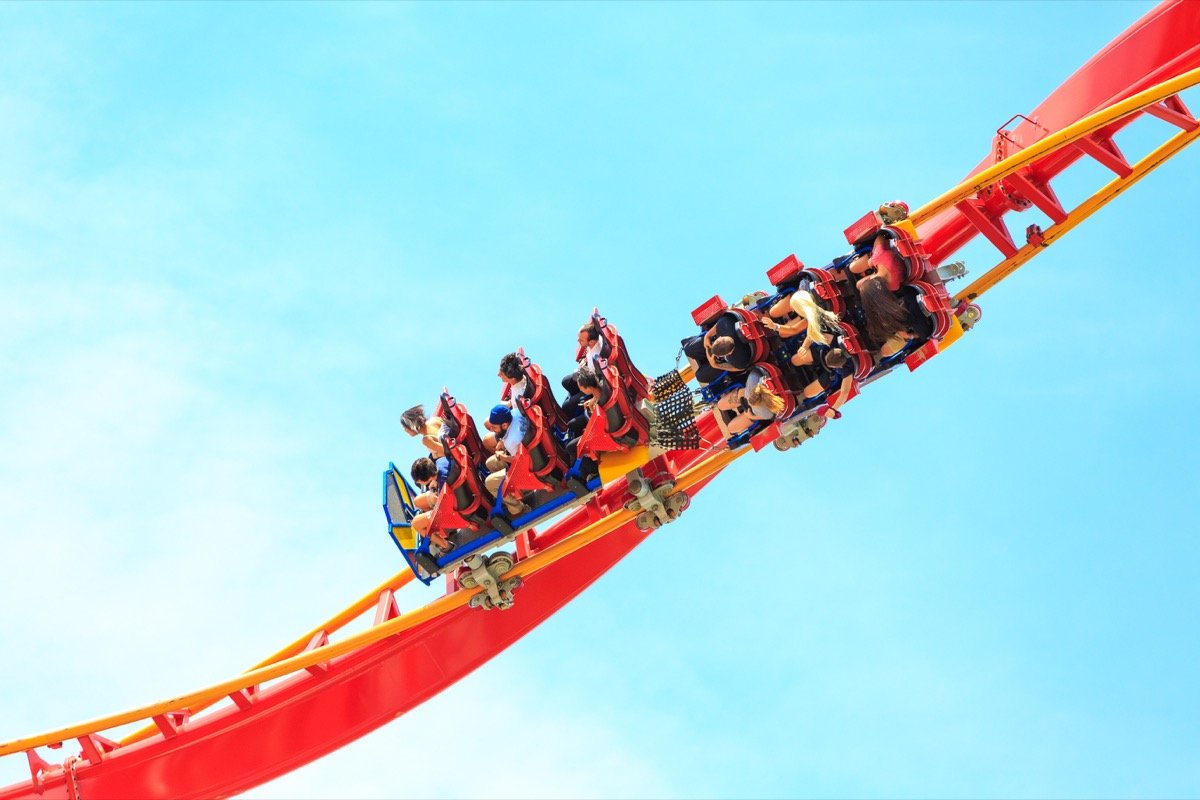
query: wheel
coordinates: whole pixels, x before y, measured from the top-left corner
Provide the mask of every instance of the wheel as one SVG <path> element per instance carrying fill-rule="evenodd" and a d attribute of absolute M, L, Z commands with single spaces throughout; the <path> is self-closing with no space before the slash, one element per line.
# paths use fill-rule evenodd
<path fill-rule="evenodd" d="M 469 571 L 465 571 L 457 577 L 457 582 L 461 588 L 470 590 L 479 586 L 473 573 Z"/>
<path fill-rule="evenodd" d="M 790 449 L 794 445 L 782 438 L 778 438 L 773 442 L 774 448 L 781 452 L 784 452 Z"/>
<path fill-rule="evenodd" d="M 512 570 L 515 565 L 515 560 L 511 554 L 505 552 L 492 555 L 488 560 L 488 569 L 497 577 L 503 575 Z"/>
<path fill-rule="evenodd" d="M 659 492 L 661 496 L 666 497 L 665 496 L 670 494 L 674 489 L 675 485 L 675 481 L 669 478 L 655 487 L 655 490 Z"/>
<path fill-rule="evenodd" d="M 641 509 L 641 504 L 639 500 L 635 498 L 625 503 L 624 506 L 625 510 L 633 512 Z"/>
<path fill-rule="evenodd" d="M 653 530 L 657 525 L 657 521 L 653 514 L 648 511 L 644 511 L 636 516 L 635 523 L 640 530 L 645 531 Z"/>

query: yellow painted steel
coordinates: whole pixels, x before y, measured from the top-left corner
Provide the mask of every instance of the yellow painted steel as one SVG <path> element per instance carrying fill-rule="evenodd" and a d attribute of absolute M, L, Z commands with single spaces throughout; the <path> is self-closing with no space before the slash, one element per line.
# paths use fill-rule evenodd
<path fill-rule="evenodd" d="M 1143 91 L 1083 119 L 1037 142 L 975 175 L 911 213 L 909 219 L 918 226 L 940 213 L 1053 151 L 1075 142 L 1124 117 L 1142 110 L 1184 90 L 1200 83 L 1200 69 L 1195 69 Z"/>
<path fill-rule="evenodd" d="M 964 333 L 961 323 L 957 315 L 952 315 L 951 328 L 943 338 L 938 341 L 938 352 L 942 353 L 961 338 Z"/>
<path fill-rule="evenodd" d="M 956 301 L 976 299 L 1026 263 L 1059 238 L 1064 235 L 1116 197 L 1200 137 L 1200 127 L 1193 131 L 1182 131 L 1132 166 L 1133 172 L 1126 178 L 1116 178 L 1070 212 L 1062 223 L 1052 225 L 1043 232 L 1044 246 L 1029 244 L 1022 246 L 1015 255 L 1002 261 L 955 296 Z"/>
<path fill-rule="evenodd" d="M 415 507 L 414 499 L 410 493 L 406 482 L 401 475 L 398 469 L 393 467 L 392 471 L 397 477 L 396 483 L 399 494 L 403 503 L 410 508 Z"/>
<path fill-rule="evenodd" d="M 69 740 L 143 720 L 172 711 L 189 710 L 193 715 L 239 690 L 282 677 L 351 652 L 416 626 L 463 605 L 483 589 L 454 592 L 415 610 L 342 640 L 307 652 L 303 649 L 318 631 L 334 633 L 375 605 L 383 590 L 397 590 L 412 580 L 411 571 L 398 574 L 326 622 L 240 675 L 207 688 L 142 707 L 0 744 L 0 756 Z M 916 226 L 1056 149 L 1082 139 L 1109 124 L 1200 83 L 1199 68 L 1140 93 L 1049 136 L 972 177 L 912 213 L 906 223 Z M 1070 214 L 1067 220 L 1046 230 L 1045 240 L 1048 245 L 1200 136 L 1200 129 L 1179 134 L 1138 163 L 1129 179 L 1116 179 Z M 621 511 L 595 523 L 552 547 L 518 563 L 508 575 L 529 575 L 627 523 L 633 512 Z M 1034 256 L 1042 248 L 1028 245 L 962 292 L 956 299 L 977 297 Z M 682 491 L 711 476 L 750 450 L 746 447 L 736 451 L 722 451 L 680 475 L 675 491 Z M 148 726 L 120 740 L 123 746 L 158 734 L 156 726 Z M 945 349 L 962 334 L 957 324 L 938 349 Z M 692 377 L 690 366 L 679 371 L 686 382 Z"/>
<path fill-rule="evenodd" d="M 331 635 L 376 606 L 382 593 L 389 590 L 395 592 L 412 582 L 414 575 L 409 569 L 396 574 L 322 624 L 302 635 L 286 646 L 254 665 L 251 670 L 258 669 L 278 662 L 288 657 L 301 653 L 316 634 L 321 631 Z M 157 726 L 152 724 L 136 731 L 119 740 L 119 745 L 124 746 L 151 737 L 159 733 Z M 188 706 L 187 710 L 192 714 L 197 714 L 226 697 L 222 695 L 196 705 Z"/>
<path fill-rule="evenodd" d="M 393 538 L 399 546 L 409 551 L 416 549 L 417 539 L 417 534 L 411 525 L 406 524 L 402 525 L 392 525 L 391 532 Z"/>
<path fill-rule="evenodd" d="M 905 230 L 915 240 L 920 240 L 915 225 L 911 219 L 906 218 L 894 224 L 893 227 L 899 228 Z"/>
<path fill-rule="evenodd" d="M 650 460 L 649 447 L 645 446 L 639 446 L 623 452 L 601 454 L 599 461 L 599 471 L 601 482 L 606 485 L 622 477 L 631 471 L 641 467 Z"/>
<path fill-rule="evenodd" d="M 0 757 L 34 748 L 66 741 L 143 720 L 172 711 L 205 708 L 239 690 L 279 678 L 352 652 L 431 620 L 468 602 L 471 596 L 484 590 L 478 588 L 470 591 L 460 590 L 433 601 L 425 606 L 337 642 L 287 657 L 281 656 L 298 643 L 301 651 L 311 637 L 302 637 L 260 666 L 215 685 L 135 709 L 0 744 Z M 519 563 L 507 575 L 529 575 L 620 527 L 632 518 L 633 512 L 622 510 L 587 527 L 565 540 Z M 737 451 L 720 451 L 681 474 L 676 483 L 676 492 L 685 490 L 717 473 L 750 449 L 745 447 Z M 140 731 L 121 742 L 135 741 L 143 737 Z M 356 606 L 352 606 L 330 622 L 338 620 Z M 385 584 L 380 586 L 374 596 L 390 587 Z"/>

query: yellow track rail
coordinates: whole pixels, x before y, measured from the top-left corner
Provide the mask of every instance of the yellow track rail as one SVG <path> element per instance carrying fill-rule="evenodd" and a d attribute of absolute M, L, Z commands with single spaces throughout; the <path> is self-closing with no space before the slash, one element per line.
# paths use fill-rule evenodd
<path fill-rule="evenodd" d="M 286 676 L 355 651 L 417 626 L 468 603 L 471 596 L 484 590 L 478 588 L 473 590 L 460 590 L 433 601 L 421 608 L 380 624 L 340 641 L 271 662 L 209 687 L 138 708 L 0 744 L 0 756 L 22 752 L 38 747 L 67 741 L 175 711 L 209 706 L 240 690 Z M 633 518 L 633 512 L 622 510 L 589 526 L 545 551 L 519 562 L 505 577 L 529 575 L 574 552 L 620 527 Z M 745 446 L 737 451 L 721 451 L 681 474 L 676 483 L 675 492 L 684 491 L 716 474 L 751 449 Z M 301 641 L 307 644 L 308 638 L 302 637 L 276 655 L 282 655 Z M 368 599 L 364 598 L 334 619 L 338 619 Z M 389 588 L 389 583 L 381 585 L 379 592 Z"/>
<path fill-rule="evenodd" d="M 1068 214 L 1064 221 L 1050 226 L 1043 233 L 1043 245 L 1027 244 L 1021 247 L 1015 255 L 1002 261 L 955 296 L 956 301 L 972 301 L 1010 275 L 1055 241 L 1102 208 L 1109 202 L 1200 137 L 1200 126 L 1196 130 L 1180 132 L 1132 166 L 1133 172 L 1127 177 L 1114 179 Z"/>
<path fill-rule="evenodd" d="M 1037 142 L 975 175 L 911 213 L 910 218 L 914 225 L 920 225 L 942 212 L 1000 180 L 1014 173 L 1051 152 L 1080 140 L 1114 122 L 1158 103 L 1183 90 L 1200 84 L 1200 69 L 1195 69 L 1143 91 L 1083 119 Z"/>
<path fill-rule="evenodd" d="M 304 634 L 272 655 L 255 664 L 248 672 L 268 666 L 303 652 L 314 636 L 321 632 L 331 635 L 377 605 L 381 594 L 387 591 L 397 591 L 410 583 L 414 577 L 412 571 L 406 570 L 393 576 L 357 601 L 344 609 L 321 625 Z M 157 725 L 148 725 L 119 740 L 120 746 L 126 746 L 135 742 L 153 737 L 159 733 Z M 224 698 L 218 697 L 197 705 L 190 706 L 186 710 L 193 715 L 199 713 Z"/>

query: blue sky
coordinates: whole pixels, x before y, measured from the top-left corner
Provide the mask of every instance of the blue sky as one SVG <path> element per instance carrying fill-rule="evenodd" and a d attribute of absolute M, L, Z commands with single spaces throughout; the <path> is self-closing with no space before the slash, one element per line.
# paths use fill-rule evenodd
<path fill-rule="evenodd" d="M 398 425 L 399 412 L 447 387 L 474 410 L 494 402 L 498 357 L 520 344 L 554 376 L 569 369 L 576 327 L 599 305 L 647 372 L 669 370 L 692 308 L 717 291 L 730 298 L 764 286 L 763 272 L 790 252 L 819 265 L 845 250 L 841 230 L 878 202 L 902 197 L 915 207 L 950 187 L 988 152 L 995 128 L 1029 111 L 1151 3 L 558 4 L 3 4 L 0 16 L 0 540 L 4 545 L 0 741 L 122 709 L 212 683 L 248 666 L 400 569 L 379 508 L 379 472 L 419 454 Z M 1196 486 L 1196 352 L 1183 330 L 1200 280 L 1189 259 L 1200 151 L 1169 163 L 985 297 L 983 323 L 923 369 L 875 383 L 811 444 L 741 460 L 596 586 L 508 652 L 425 706 L 342 751 L 250 793 L 250 797 L 1193 797 L 1200 794 Z M 473 765 L 429 770 L 428 742 L 460 735 L 464 709 L 499 694 L 507 698 L 506 747 Z M 1166 124 L 1146 120 L 1118 142 L 1135 157 L 1166 136 Z M 1068 203 L 1108 178 L 1096 167 L 1054 186 Z M 977 275 L 995 260 L 986 244 L 960 254 Z M 24 760 L 0 759 L 0 784 L 22 779 Z"/>

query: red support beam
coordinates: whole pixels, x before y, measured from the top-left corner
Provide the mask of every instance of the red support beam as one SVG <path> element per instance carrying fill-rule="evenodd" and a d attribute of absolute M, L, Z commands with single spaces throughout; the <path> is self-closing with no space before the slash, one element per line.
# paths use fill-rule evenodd
<path fill-rule="evenodd" d="M 1048 183 L 1038 182 L 1019 173 L 1016 173 L 1003 180 L 1044 213 L 1056 224 L 1060 224 L 1067 219 L 1067 213 Z"/>
<path fill-rule="evenodd" d="M 1178 127 L 1188 132 L 1194 131 L 1200 123 L 1194 118 L 1177 95 L 1173 95 L 1161 103 L 1145 108 L 1146 112 L 1154 116 Z"/>
<path fill-rule="evenodd" d="M 120 744 L 97 734 L 89 734 L 78 739 L 82 753 L 88 762 L 93 765 L 100 763 L 103 759 L 104 754 L 109 753 L 116 749 Z"/>
<path fill-rule="evenodd" d="M 311 651 L 328 644 L 329 640 L 328 633 L 324 630 L 320 630 L 315 633 L 304 649 L 304 652 Z M 326 661 L 307 667 L 307 671 L 314 675 L 319 676 L 325 674 L 328 668 L 328 662 Z"/>
<path fill-rule="evenodd" d="M 172 739 L 178 735 L 177 729 L 172 720 L 164 713 L 159 715 L 155 715 L 152 719 L 155 724 L 163 735 L 165 739 Z"/>
<path fill-rule="evenodd" d="M 239 690 L 230 694 L 229 697 L 240 710 L 249 710 L 253 704 L 253 697 L 245 690 Z"/>
<path fill-rule="evenodd" d="M 1112 138 L 1113 137 L 1096 134 L 1078 141 L 1073 145 L 1121 177 L 1126 178 L 1132 174 L 1132 168 Z"/>
<path fill-rule="evenodd" d="M 378 601 L 373 625 L 377 626 L 382 623 L 400 616 L 400 610 L 393 591 L 390 589 L 385 589 L 380 595 Z"/>
<path fill-rule="evenodd" d="M 980 232 L 1007 258 L 1014 256 L 1018 249 L 1010 233 L 1002 220 L 987 212 L 983 203 L 975 198 L 968 198 L 955 206 L 967 221 Z"/>

